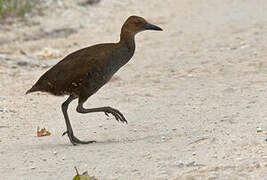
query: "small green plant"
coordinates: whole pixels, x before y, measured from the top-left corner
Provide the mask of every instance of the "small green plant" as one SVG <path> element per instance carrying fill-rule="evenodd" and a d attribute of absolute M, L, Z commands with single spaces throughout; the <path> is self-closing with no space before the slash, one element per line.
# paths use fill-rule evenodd
<path fill-rule="evenodd" d="M 4 18 L 14 16 L 23 16 L 31 10 L 34 2 L 34 0 L 0 0 L 0 18 Z"/>
<path fill-rule="evenodd" d="M 79 173 L 77 168 L 75 167 L 74 167 L 76 171 L 76 176 L 72 179 L 75 180 L 97 180 L 94 176 L 92 177 L 89 176 L 87 171 L 85 172 L 81 175 Z"/>

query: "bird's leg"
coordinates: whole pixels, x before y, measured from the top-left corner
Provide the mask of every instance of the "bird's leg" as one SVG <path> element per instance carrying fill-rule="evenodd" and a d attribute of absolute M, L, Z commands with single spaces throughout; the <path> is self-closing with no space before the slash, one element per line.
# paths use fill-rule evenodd
<path fill-rule="evenodd" d="M 73 96 L 70 96 L 62 105 L 62 110 L 65 120 L 66 125 L 67 127 L 67 131 L 63 133 L 62 137 L 63 136 L 66 134 L 67 134 L 70 140 L 73 145 L 80 144 L 87 144 L 95 142 L 96 141 L 82 141 L 77 138 L 74 136 L 70 121 L 69 120 L 68 114 L 67 113 L 68 107 L 71 101 L 72 101 L 77 98 Z"/>
<path fill-rule="evenodd" d="M 127 125 L 127 121 L 123 114 L 118 110 L 108 106 L 104 107 L 102 107 L 86 109 L 83 106 L 83 102 L 80 102 L 80 99 L 79 102 L 79 103 L 76 109 L 78 111 L 76 112 L 83 113 L 87 113 L 100 112 L 104 112 L 108 117 L 109 115 L 109 113 L 113 115 L 119 123 L 120 120 L 122 123 L 126 123 Z"/>

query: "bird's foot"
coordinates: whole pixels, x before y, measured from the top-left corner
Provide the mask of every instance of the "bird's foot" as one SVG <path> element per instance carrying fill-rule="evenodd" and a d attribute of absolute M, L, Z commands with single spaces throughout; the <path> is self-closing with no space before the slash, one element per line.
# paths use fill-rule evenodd
<path fill-rule="evenodd" d="M 63 137 L 66 133 L 67 134 L 70 140 L 73 145 L 82 144 L 88 144 L 96 142 L 97 141 L 82 141 L 77 138 L 73 135 L 73 132 L 71 132 L 67 130 L 67 131 L 62 134 Z"/>
<path fill-rule="evenodd" d="M 109 113 L 113 115 L 119 123 L 120 120 L 122 123 L 126 123 L 126 124 L 128 123 L 126 119 L 122 113 L 118 110 L 110 107 L 106 107 L 106 110 L 105 108 L 104 112 L 108 117 L 109 115 Z"/>

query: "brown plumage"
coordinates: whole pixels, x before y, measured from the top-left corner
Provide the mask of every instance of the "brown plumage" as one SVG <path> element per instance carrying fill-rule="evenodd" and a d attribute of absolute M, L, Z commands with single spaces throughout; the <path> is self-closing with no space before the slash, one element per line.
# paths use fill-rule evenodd
<path fill-rule="evenodd" d="M 112 43 L 100 44 L 78 50 L 70 54 L 64 58 L 40 77 L 40 78 L 26 94 L 37 91 L 47 92 L 56 95 L 69 95 L 69 97 L 62 105 L 62 111 L 66 122 L 67 130 L 63 135 L 67 134 L 72 144 L 88 144 L 96 141 L 82 141 L 74 136 L 67 112 L 69 103 L 75 99 L 78 98 L 77 112 L 81 113 L 104 112 L 106 115 L 111 114 L 120 122 L 127 123 L 126 119 L 121 112 L 116 109 L 109 107 L 102 107 L 89 109 L 85 109 L 83 106 L 84 102 L 92 95 L 98 91 L 104 84 L 108 82 L 113 75 L 132 58 L 135 50 L 135 42 L 134 38 L 137 33 L 146 30 L 163 30 L 155 25 L 149 24 L 144 18 L 136 16 L 131 16 L 126 21 L 122 27 L 121 31 L 120 40 L 118 43 Z"/>

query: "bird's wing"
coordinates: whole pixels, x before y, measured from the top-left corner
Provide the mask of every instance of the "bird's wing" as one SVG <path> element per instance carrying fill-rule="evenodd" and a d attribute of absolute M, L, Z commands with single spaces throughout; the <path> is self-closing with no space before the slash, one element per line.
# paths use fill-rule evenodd
<path fill-rule="evenodd" d="M 73 83 L 80 81 L 85 77 L 87 73 L 93 70 L 97 65 L 101 65 L 102 62 L 104 62 L 105 56 L 101 55 L 103 51 L 101 51 L 107 47 L 102 48 L 98 46 L 93 46 L 86 48 L 82 49 L 70 54 L 63 59 L 44 74 L 42 75 L 36 84 L 39 88 L 38 90 L 42 91 L 46 91 L 51 93 L 56 94 L 67 89 Z"/>

